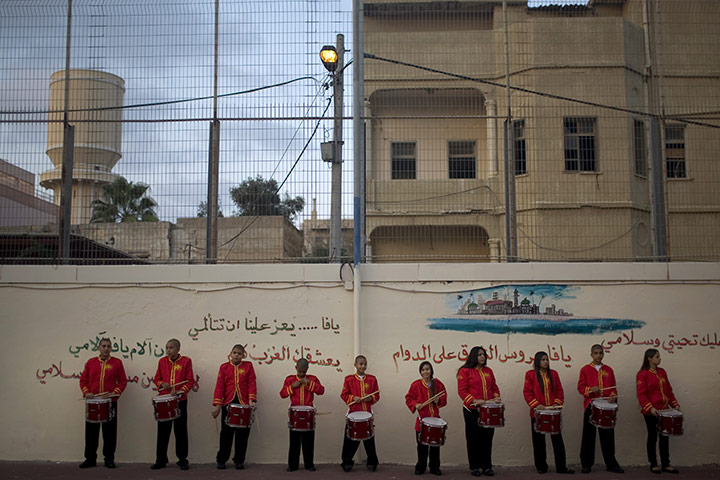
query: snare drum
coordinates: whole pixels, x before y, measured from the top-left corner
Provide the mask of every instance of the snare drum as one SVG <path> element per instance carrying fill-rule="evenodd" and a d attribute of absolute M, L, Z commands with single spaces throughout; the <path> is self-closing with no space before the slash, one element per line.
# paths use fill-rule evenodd
<path fill-rule="evenodd" d="M 504 403 L 486 403 L 481 405 L 479 409 L 478 425 L 484 427 L 496 428 L 503 427 L 505 423 L 504 414 Z"/>
<path fill-rule="evenodd" d="M 108 422 L 113 419 L 113 414 L 111 406 L 111 398 L 86 398 L 86 421 L 90 423 L 101 423 Z"/>
<path fill-rule="evenodd" d="M 683 415 L 681 411 L 670 409 L 658 410 L 658 420 L 657 424 L 659 434 L 667 436 L 678 436 L 683 434 Z"/>
<path fill-rule="evenodd" d="M 419 434 L 419 440 L 421 444 L 434 447 L 441 446 L 445 444 L 447 426 L 447 422 L 440 418 L 432 417 L 425 417 L 420 420 L 420 426 L 421 430 Z"/>
<path fill-rule="evenodd" d="M 562 415 L 560 410 L 547 410 L 545 409 L 541 410 L 535 409 L 535 418 L 536 420 L 534 428 L 536 432 L 547 434 L 556 434 L 560 433 L 562 424 L 561 417 Z"/>
<path fill-rule="evenodd" d="M 250 405 L 245 405 L 234 403 L 227 405 L 227 412 L 225 418 L 225 424 L 234 428 L 250 428 L 253 421 L 253 407 Z"/>
<path fill-rule="evenodd" d="M 374 436 L 374 431 L 373 414 L 369 412 L 360 411 L 349 413 L 346 418 L 346 434 L 348 438 L 355 441 L 366 440 Z"/>
<path fill-rule="evenodd" d="M 295 431 L 311 431 L 315 429 L 315 408 L 311 406 L 291 406 L 288 411 L 289 419 L 288 425 L 290 430 Z"/>
<path fill-rule="evenodd" d="M 178 397 L 174 394 L 166 394 L 164 395 L 159 395 L 153 398 L 152 401 L 154 409 L 154 416 L 156 421 L 160 422 L 173 420 L 179 418 L 180 414 L 180 410 L 178 407 Z"/>
<path fill-rule="evenodd" d="M 609 429 L 614 428 L 616 423 L 617 409 L 618 407 L 616 403 L 611 403 L 604 399 L 596 399 L 591 402 L 591 413 L 589 421 L 594 427 Z"/>

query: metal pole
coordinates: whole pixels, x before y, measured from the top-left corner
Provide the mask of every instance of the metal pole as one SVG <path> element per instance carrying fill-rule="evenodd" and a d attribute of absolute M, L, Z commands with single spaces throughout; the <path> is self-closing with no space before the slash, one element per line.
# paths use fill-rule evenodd
<path fill-rule="evenodd" d="M 509 37 L 507 17 L 507 5 L 506 0 L 503 0 L 503 19 L 505 34 L 506 79 L 507 105 L 507 116 L 504 131 L 505 136 L 504 151 L 505 172 L 506 228 L 506 262 L 517 262 L 517 234 L 516 203 L 515 180 L 515 166 L 512 160 L 512 146 L 510 138 L 513 131 L 512 126 L 511 101 L 510 76 L 509 43 Z"/>
<path fill-rule="evenodd" d="M 334 97 L 334 130 L 331 197 L 330 241 L 329 258 L 330 262 L 340 262 L 342 254 L 342 220 L 341 216 L 342 206 L 341 202 L 342 184 L 342 148 L 343 142 L 342 137 L 344 78 L 344 35 L 338 33 L 336 44 L 338 70 L 333 74 Z"/>
<path fill-rule="evenodd" d="M 365 138 L 364 109 L 364 0 L 353 0 L 353 136 L 354 168 L 353 241 L 353 262 L 357 267 L 362 261 L 364 254 L 364 210 L 363 206 L 364 180 Z M 356 281 L 355 288 L 359 287 Z"/>
<path fill-rule="evenodd" d="M 64 129 L 63 144 L 63 157 L 61 171 L 61 184 L 60 211 L 58 238 L 58 257 L 63 264 L 70 258 L 70 235 L 72 215 L 72 181 L 74 162 L 74 127 L 70 125 L 68 121 L 70 82 L 71 33 L 72 7 L 72 0 L 68 0 L 67 11 L 66 48 L 65 81 L 64 113 L 63 122 Z"/>
<path fill-rule="evenodd" d="M 218 119 L 217 97 L 218 93 L 218 63 L 219 41 L 219 0 L 215 0 L 215 27 L 214 50 L 214 80 L 213 103 L 213 121 L 211 122 L 210 135 L 208 174 L 207 222 L 206 237 L 206 264 L 217 263 L 217 247 L 218 243 L 217 238 L 218 195 L 219 181 L 219 157 L 220 135 L 220 123 Z"/>

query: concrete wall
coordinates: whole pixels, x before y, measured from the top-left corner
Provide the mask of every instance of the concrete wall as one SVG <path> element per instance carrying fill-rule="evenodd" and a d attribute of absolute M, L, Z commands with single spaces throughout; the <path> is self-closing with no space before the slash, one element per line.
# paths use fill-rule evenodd
<path fill-rule="evenodd" d="M 589 349 L 594 342 L 606 345 L 606 362 L 615 369 L 621 398 L 616 438 L 619 462 L 624 465 L 645 464 L 645 428 L 635 396 L 635 375 L 646 347 L 657 346 L 685 415 L 686 435 L 670 440 L 673 462 L 678 465 L 718 463 L 719 422 L 717 412 L 720 390 L 717 308 L 712 300 L 720 296 L 720 265 L 716 264 L 419 264 L 362 266 L 363 283 L 359 292 L 351 290 L 349 267 L 339 273 L 337 265 L 150 266 L 144 267 L 3 267 L 0 271 L 0 357 L 3 363 L 0 396 L 0 460 L 80 460 L 83 448 L 83 406 L 77 378 L 100 336 L 110 336 L 131 380 L 119 404 L 118 461 L 153 461 L 156 432 L 147 377 L 152 376 L 167 339 L 177 336 L 182 342 L 181 353 L 192 357 L 200 388 L 189 396 L 190 462 L 212 462 L 216 453 L 219 424 L 209 415 L 217 369 L 236 342 L 246 344 L 258 375 L 259 405 L 248 454 L 249 462 L 285 462 L 287 449 L 286 403 L 278 395 L 284 376 L 293 372 L 293 357 L 311 357 L 310 373 L 317 374 L 328 390 L 317 401 L 316 461 L 339 462 L 345 407 L 339 396 L 344 376 L 353 372 L 353 295 L 361 295 L 360 349 L 369 359 L 369 372 L 378 375 L 382 398 L 375 410 L 377 442 L 381 462 L 415 463 L 414 417 L 404 406 L 404 396 L 423 357 L 434 361 L 436 376 L 449 387 L 449 404 L 441 413 L 449 424 L 447 443 L 442 450 L 443 464 L 466 463 L 461 406 L 453 376 L 470 348 L 478 343 L 487 347 L 506 407 L 506 426 L 495 433 L 494 462 L 499 465 L 528 465 L 532 463 L 528 410 L 521 391 L 528 360 L 538 350 L 547 350 L 567 392 L 563 431 L 570 464 L 578 461 L 581 426 L 581 397 L 575 390 L 579 369 L 590 360 Z M 553 304 L 575 314 L 570 322 L 555 322 L 533 333 L 490 333 L 495 324 L 467 318 L 458 324 L 451 316 L 470 298 L 480 304 L 498 290 L 501 298 L 515 291 L 545 308 Z M 590 327 L 572 327 L 580 317 L 588 319 Z M 620 330 L 607 330 L 611 318 Z"/>

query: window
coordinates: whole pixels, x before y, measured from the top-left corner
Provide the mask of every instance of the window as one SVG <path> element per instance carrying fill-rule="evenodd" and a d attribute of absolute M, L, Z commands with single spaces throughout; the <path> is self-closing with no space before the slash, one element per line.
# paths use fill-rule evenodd
<path fill-rule="evenodd" d="M 450 141 L 448 142 L 449 176 L 450 179 L 455 179 L 476 178 L 476 162 L 475 151 L 476 141 Z"/>
<path fill-rule="evenodd" d="M 391 142 L 391 179 L 416 179 L 416 142 Z"/>
<path fill-rule="evenodd" d="M 647 177 L 647 151 L 646 146 L 645 125 L 644 121 L 635 119 L 633 122 L 633 138 L 634 156 L 635 174 L 641 176 Z"/>
<path fill-rule="evenodd" d="M 596 148 L 595 144 L 596 130 L 596 119 L 592 117 L 568 117 L 564 119 L 564 140 L 565 162 L 565 170 L 570 171 L 591 172 L 596 171 Z"/>
<path fill-rule="evenodd" d="M 679 125 L 665 125 L 665 149 L 667 178 L 686 178 L 685 147 L 684 132 L 685 128 L 684 125 Z"/>
<path fill-rule="evenodd" d="M 526 142 L 524 133 L 525 131 L 525 120 L 518 120 L 513 122 L 513 152 L 515 168 L 515 175 L 527 174 L 526 153 Z"/>

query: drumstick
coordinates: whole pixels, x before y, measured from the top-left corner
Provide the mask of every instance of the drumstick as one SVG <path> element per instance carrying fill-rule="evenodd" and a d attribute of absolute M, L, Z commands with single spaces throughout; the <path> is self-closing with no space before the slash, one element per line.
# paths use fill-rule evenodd
<path fill-rule="evenodd" d="M 597 399 L 602 399 L 619 398 L 623 398 L 623 396 L 622 395 L 619 395 L 615 396 L 611 396 L 601 397 L 597 397 Z"/>
<path fill-rule="evenodd" d="M 379 390 L 367 395 L 366 395 L 362 397 L 357 400 L 353 400 L 349 405 L 352 405 L 365 400 L 365 399 L 369 398 L 378 393 L 379 393 Z"/>
<path fill-rule="evenodd" d="M 600 390 L 600 391 L 616 388 L 616 386 L 608 386 L 610 387 L 605 387 L 601 389 Z"/>
<path fill-rule="evenodd" d="M 429 398 L 429 399 L 418 406 L 416 406 L 416 410 L 423 408 L 427 405 L 432 402 L 436 399 L 446 394 L 446 391 L 443 391 L 439 393 Z"/>
<path fill-rule="evenodd" d="M 545 410 L 550 409 L 556 410 L 558 409 L 562 409 L 563 407 L 563 405 L 555 405 L 551 406 L 547 406 L 544 408 Z"/>

